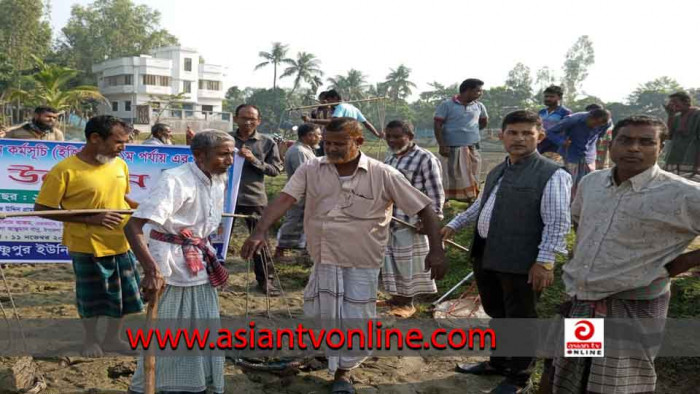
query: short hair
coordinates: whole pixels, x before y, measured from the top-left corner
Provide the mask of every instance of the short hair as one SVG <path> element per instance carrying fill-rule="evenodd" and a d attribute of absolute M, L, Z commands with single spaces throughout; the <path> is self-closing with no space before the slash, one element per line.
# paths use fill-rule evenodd
<path fill-rule="evenodd" d="M 613 129 L 612 134 L 613 140 L 616 137 L 621 129 L 628 126 L 649 126 L 658 128 L 660 136 L 668 132 L 667 123 L 656 117 L 647 115 L 634 115 L 629 117 L 628 117 L 621 120 L 616 123 Z"/>
<path fill-rule="evenodd" d="M 330 123 L 326 127 L 326 132 L 346 132 L 353 138 L 358 138 L 363 136 L 363 132 L 362 126 L 356 119 L 347 117 L 341 117 L 339 118 L 333 118 Z"/>
<path fill-rule="evenodd" d="M 327 97 L 327 91 L 323 91 L 321 92 L 320 92 L 318 96 L 319 100 L 321 100 Z"/>
<path fill-rule="evenodd" d="M 551 85 L 545 89 L 543 93 L 546 94 L 554 94 L 562 98 L 564 93 L 563 88 L 559 86 L 555 85 Z"/>
<path fill-rule="evenodd" d="M 598 108 L 600 109 L 594 109 L 590 111 L 589 110 L 590 117 L 594 118 L 595 119 L 599 119 L 607 121 L 610 119 L 611 115 L 609 111 L 602 108 Z"/>
<path fill-rule="evenodd" d="M 58 110 L 50 106 L 37 106 L 34 111 L 35 115 L 40 115 L 44 113 L 49 113 L 58 114 L 59 112 Z"/>
<path fill-rule="evenodd" d="M 588 112 L 599 109 L 603 109 L 605 108 L 601 105 L 596 103 L 591 103 L 593 104 L 590 104 L 585 107 L 585 111 L 589 111 Z"/>
<path fill-rule="evenodd" d="M 331 89 L 331 90 L 326 91 L 326 98 L 329 99 L 336 99 L 340 101 L 342 101 L 342 97 L 341 96 L 335 89 Z"/>
<path fill-rule="evenodd" d="M 462 93 L 467 90 L 474 89 L 478 87 L 484 86 L 484 82 L 478 79 L 472 78 L 470 78 L 465 80 L 460 84 L 459 89 L 459 93 Z"/>
<path fill-rule="evenodd" d="M 316 130 L 320 129 L 320 126 L 315 124 L 309 123 L 305 123 L 303 124 L 297 128 L 297 135 L 299 140 L 308 134 Z"/>
<path fill-rule="evenodd" d="M 669 95 L 669 98 L 673 99 L 673 98 L 677 99 L 683 103 L 689 105 L 691 104 L 692 100 L 690 95 L 686 92 L 682 91 L 679 91 Z"/>
<path fill-rule="evenodd" d="M 543 131 L 543 124 L 542 120 L 538 114 L 532 111 L 526 110 L 517 110 L 507 114 L 504 118 L 502 124 L 502 130 L 505 130 L 508 125 L 519 123 L 527 123 L 535 125 L 538 130 Z"/>
<path fill-rule="evenodd" d="M 415 135 L 413 125 L 408 122 L 407 122 L 400 120 L 392 120 L 386 125 L 386 129 L 390 129 L 399 128 L 403 131 L 404 134 L 408 135 L 413 138 Z"/>
<path fill-rule="evenodd" d="M 110 135 L 114 126 L 119 126 L 128 131 L 129 127 L 127 123 L 116 117 L 109 115 L 101 115 L 90 118 L 85 127 L 85 135 L 87 140 L 89 140 L 91 134 L 96 133 L 105 141 Z"/>
<path fill-rule="evenodd" d="M 258 114 L 258 118 L 261 118 L 261 114 L 259 108 L 256 106 L 252 104 L 243 103 L 245 104 L 241 104 L 235 108 L 234 116 L 238 116 L 241 109 L 242 110 L 244 108 L 252 108 L 256 110 Z"/>
<path fill-rule="evenodd" d="M 151 128 L 151 134 L 154 135 L 157 133 L 159 133 L 167 130 L 170 126 L 166 124 L 162 123 L 155 123 Z"/>
<path fill-rule="evenodd" d="M 229 134 L 219 130 L 213 129 L 205 129 L 195 134 L 191 141 L 190 148 L 193 154 L 197 151 L 203 151 L 208 155 L 211 151 L 226 141 L 236 141 Z"/>

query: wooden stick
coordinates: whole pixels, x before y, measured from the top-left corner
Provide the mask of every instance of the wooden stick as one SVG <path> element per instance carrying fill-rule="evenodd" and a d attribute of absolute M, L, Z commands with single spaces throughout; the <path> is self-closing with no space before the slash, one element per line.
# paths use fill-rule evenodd
<path fill-rule="evenodd" d="M 131 215 L 136 210 L 126 209 L 75 209 L 71 210 L 55 210 L 37 211 L 15 212 L 0 212 L 0 220 L 17 217 L 40 217 L 63 216 L 86 215 L 90 215 L 111 212 L 126 215 Z M 250 215 L 244 215 L 228 213 L 223 213 L 222 217 L 247 218 L 253 217 Z"/>
<path fill-rule="evenodd" d="M 306 106 L 294 107 L 286 109 L 286 111 L 290 111 L 308 109 L 317 108 L 342 103 L 354 103 L 367 102 L 385 100 L 389 97 L 370 97 L 372 98 L 353 100 L 348 101 L 344 101 L 337 103 L 327 103 L 310 105 Z"/>
<path fill-rule="evenodd" d="M 144 361 L 144 377 L 145 375 L 144 390 L 144 394 L 155 394 L 156 391 L 155 368 L 156 361 L 153 347 L 150 347 L 147 351 Z M 147 329 L 151 329 L 153 326 L 158 315 L 158 305 L 163 289 L 162 287 L 155 293 L 153 298 L 149 302 L 147 310 Z M 154 346 L 152 342 L 150 346 Z"/>
<path fill-rule="evenodd" d="M 462 246 L 450 240 L 446 240 L 445 243 L 446 243 L 461 250 L 465 252 L 470 252 L 468 248 Z M 398 223 L 411 228 L 415 230 L 419 229 L 415 226 L 409 223 L 399 219 L 395 217 L 392 217 L 392 220 L 396 221 Z"/>

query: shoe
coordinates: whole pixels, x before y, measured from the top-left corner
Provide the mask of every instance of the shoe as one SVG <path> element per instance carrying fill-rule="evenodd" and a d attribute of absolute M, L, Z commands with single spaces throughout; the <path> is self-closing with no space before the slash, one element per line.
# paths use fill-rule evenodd
<path fill-rule="evenodd" d="M 532 381 L 528 379 L 528 380 L 524 386 L 515 383 L 509 379 L 505 379 L 495 388 L 488 393 L 495 394 L 530 394 L 533 390 L 533 386 Z"/>
<path fill-rule="evenodd" d="M 462 373 L 485 376 L 490 375 L 505 375 L 505 371 L 494 367 L 487 361 L 484 362 L 476 363 L 458 364 L 456 367 L 456 371 Z"/>
<path fill-rule="evenodd" d="M 258 289 L 264 294 L 268 294 L 272 297 L 276 297 L 280 295 L 280 291 L 273 285 L 268 282 L 269 283 L 260 283 L 259 281 L 258 285 Z"/>

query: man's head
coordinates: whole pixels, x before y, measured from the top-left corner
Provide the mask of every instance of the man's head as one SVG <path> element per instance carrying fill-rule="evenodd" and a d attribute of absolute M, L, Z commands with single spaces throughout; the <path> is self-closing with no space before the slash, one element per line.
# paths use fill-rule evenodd
<path fill-rule="evenodd" d="M 261 119 L 259 109 L 255 105 L 249 104 L 241 104 L 236 108 L 234 116 L 234 121 L 237 125 L 240 132 L 247 134 L 252 134 L 257 128 L 261 124 Z"/>
<path fill-rule="evenodd" d="M 410 123 L 399 120 L 393 120 L 386 125 L 385 132 L 385 138 L 390 149 L 395 154 L 399 154 L 404 153 L 409 146 L 414 137 L 414 131 L 412 126 Z"/>
<path fill-rule="evenodd" d="M 505 149 L 509 154 L 511 161 L 526 157 L 536 151 L 538 143 L 545 137 L 542 121 L 538 114 L 531 111 L 523 110 L 517 110 L 506 115 L 502 123 L 502 129 L 499 134 L 499 139 L 502 140 Z"/>
<path fill-rule="evenodd" d="M 160 123 L 156 123 L 158 124 L 153 125 L 151 129 L 151 135 L 155 138 L 159 139 L 162 142 L 166 144 L 172 144 L 172 130 L 170 126 L 166 124 Z"/>
<path fill-rule="evenodd" d="M 460 84 L 459 89 L 459 95 L 462 102 L 471 102 L 477 100 L 482 96 L 483 92 L 483 88 L 484 82 L 478 79 L 471 78 L 465 80 Z"/>
<path fill-rule="evenodd" d="M 587 105 L 584 110 L 588 112 L 599 109 L 603 109 L 604 107 L 601 105 L 596 103 L 592 103 L 592 104 Z"/>
<path fill-rule="evenodd" d="M 610 112 L 604 109 L 600 108 L 601 109 L 596 109 L 589 111 L 589 115 L 586 121 L 587 126 L 592 129 L 596 128 L 601 127 L 607 124 L 611 116 Z"/>
<path fill-rule="evenodd" d="M 544 105 L 551 108 L 557 107 L 561 105 L 561 101 L 563 96 L 563 90 L 560 86 L 552 85 L 545 89 L 543 93 Z"/>
<path fill-rule="evenodd" d="M 325 91 L 321 91 L 323 92 L 319 93 L 318 98 L 319 103 L 323 104 L 326 103 L 327 97 L 327 92 Z"/>
<path fill-rule="evenodd" d="M 661 147 L 661 135 L 667 133 L 667 127 L 666 123 L 655 117 L 643 115 L 636 115 L 624 119 L 618 122 L 613 129 L 613 138 L 610 150 L 610 155 L 611 159 L 619 169 L 629 173 L 637 174 L 643 172 L 655 164 L 660 153 Z"/>
<path fill-rule="evenodd" d="M 320 128 L 317 124 L 306 123 L 298 127 L 297 132 L 298 136 L 298 140 L 307 145 L 313 148 L 317 148 L 321 140 L 321 133 Z"/>
<path fill-rule="evenodd" d="M 85 128 L 86 144 L 90 152 L 94 152 L 95 156 L 94 159 L 103 164 L 110 162 L 116 158 L 124 149 L 129 140 L 130 130 L 127 124 L 118 118 L 108 115 L 102 115 L 91 118 L 87 123 Z"/>
<path fill-rule="evenodd" d="M 209 129 L 201 131 L 193 136 L 190 147 L 197 165 L 202 171 L 209 175 L 217 175 L 224 174 L 233 163 L 233 157 L 235 150 L 235 141 L 230 135 L 222 131 Z"/>
<path fill-rule="evenodd" d="M 326 92 L 326 94 L 325 99 L 327 103 L 337 103 L 342 101 L 342 97 L 341 96 L 335 89 L 332 89 Z"/>
<path fill-rule="evenodd" d="M 58 111 L 52 107 L 44 106 L 40 106 L 35 108 L 33 119 L 33 123 L 41 130 L 45 132 L 51 131 L 57 122 L 58 116 Z"/>
<path fill-rule="evenodd" d="M 680 91 L 669 95 L 669 101 L 668 106 L 672 111 L 673 113 L 680 112 L 685 112 L 691 107 L 692 103 L 691 97 L 688 93 Z"/>
<path fill-rule="evenodd" d="M 334 118 L 326 127 L 326 131 L 324 135 L 324 150 L 327 160 L 334 164 L 343 164 L 356 159 L 359 154 L 359 147 L 363 144 L 364 140 L 362 132 L 362 126 L 356 119 L 343 117 L 344 118 Z"/>

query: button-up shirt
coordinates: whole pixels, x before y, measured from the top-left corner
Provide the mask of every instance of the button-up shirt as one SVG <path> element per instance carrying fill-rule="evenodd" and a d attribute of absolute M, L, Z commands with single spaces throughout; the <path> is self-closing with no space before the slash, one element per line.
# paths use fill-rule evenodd
<path fill-rule="evenodd" d="M 316 157 L 314 150 L 309 146 L 300 141 L 297 142 L 289 148 L 285 154 L 284 163 L 284 168 L 289 178 L 294 174 L 297 168 L 307 161 Z"/>
<path fill-rule="evenodd" d="M 538 114 L 542 121 L 544 129 L 547 130 L 562 120 L 567 116 L 572 114 L 572 111 L 568 108 L 564 106 L 560 106 L 550 113 L 547 107 L 540 110 Z"/>
<path fill-rule="evenodd" d="M 554 173 L 545 186 L 540 206 L 541 215 L 544 226 L 537 261 L 541 263 L 555 263 L 556 253 L 566 253 L 566 236 L 570 230 L 571 225 L 569 205 L 572 180 L 570 175 L 563 169 L 559 169 Z M 456 216 L 447 226 L 457 231 L 477 221 L 477 230 L 480 237 L 488 239 L 489 227 L 497 194 L 502 178 L 501 176 L 480 213 L 481 200 L 482 194 L 477 199 L 466 211 Z M 519 224 L 513 223 L 514 227 Z"/>
<path fill-rule="evenodd" d="M 149 199 L 141 203 L 133 216 L 149 220 L 149 224 L 157 231 L 170 234 L 178 234 L 185 229 L 190 230 L 194 237 L 206 238 L 218 229 L 222 217 L 226 179 L 226 175 L 215 175 L 210 179 L 193 163 L 191 162 L 163 172 L 154 188 L 149 194 Z M 149 239 L 149 251 L 159 266 L 160 271 L 168 284 L 176 286 L 194 286 L 208 283 L 207 270 L 201 270 L 194 276 L 189 273 L 182 250 L 183 246 Z M 202 263 L 206 265 L 204 258 Z"/>
<path fill-rule="evenodd" d="M 298 201 L 305 200 L 304 228 L 307 239 L 307 246 L 315 263 L 360 268 L 380 268 L 383 259 L 384 250 L 388 240 L 388 230 L 394 203 L 408 215 L 415 215 L 431 203 L 430 199 L 412 186 L 399 171 L 365 155 L 361 154 L 356 172 L 342 183 L 335 165 L 327 161 L 325 157 L 312 159 L 300 167 L 291 178 L 282 192 L 289 195 Z"/>
<path fill-rule="evenodd" d="M 583 300 L 599 300 L 620 292 L 643 288 L 660 278 L 667 278 L 668 274 L 664 266 L 681 254 L 700 232 L 700 185 L 665 171 L 655 165 L 644 172 L 616 186 L 613 178 L 614 168 L 591 173 L 581 180 L 572 207 L 573 222 L 578 223 L 576 248 L 573 259 L 565 265 L 563 277 L 567 293 Z"/>
<path fill-rule="evenodd" d="M 442 137 L 444 146 L 467 146 L 477 144 L 480 140 L 480 135 L 479 120 L 488 118 L 487 110 L 481 102 L 477 101 L 473 101 L 465 105 L 458 99 L 458 95 L 442 102 L 436 109 L 434 119 L 442 121 L 443 125 Z"/>
<path fill-rule="evenodd" d="M 599 137 L 605 133 L 611 125 L 610 123 L 596 128 L 590 128 L 586 122 L 590 115 L 587 111 L 573 114 L 565 118 L 560 122 L 546 130 L 547 138 L 560 147 L 558 152 L 564 159 L 567 163 L 577 163 L 584 159 L 589 164 L 595 163 L 596 157 L 596 143 Z M 572 141 L 570 145 L 567 149 L 563 145 L 568 138 Z"/>
<path fill-rule="evenodd" d="M 277 145 L 273 139 L 256 131 L 245 142 L 241 139 L 237 131 L 229 134 L 235 138 L 236 148 L 247 147 L 257 159 L 253 162 L 246 160 L 243 166 L 237 200 L 237 205 L 244 206 L 266 206 L 268 201 L 265 188 L 264 177 L 267 176 L 274 177 L 279 175 L 283 165 Z"/>
<path fill-rule="evenodd" d="M 64 134 L 59 128 L 54 128 L 47 132 L 40 130 L 28 122 L 16 128 L 7 131 L 4 138 L 13 139 L 39 140 L 56 141 L 64 141 Z"/>

